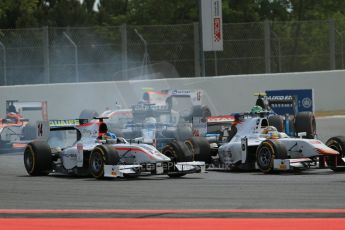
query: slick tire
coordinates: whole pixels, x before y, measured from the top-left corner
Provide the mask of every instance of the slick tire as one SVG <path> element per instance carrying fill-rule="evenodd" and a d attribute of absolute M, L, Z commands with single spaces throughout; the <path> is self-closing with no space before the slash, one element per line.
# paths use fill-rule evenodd
<path fill-rule="evenodd" d="M 199 161 L 203 161 L 206 163 L 211 163 L 211 150 L 210 145 L 207 139 L 203 137 L 191 137 L 185 141 L 186 146 L 188 147 L 191 152 L 193 156 L 193 160 Z"/>
<path fill-rule="evenodd" d="M 273 115 L 268 117 L 268 122 L 270 126 L 273 126 L 278 129 L 276 130 L 279 132 L 284 132 L 284 122 L 281 116 L 277 115 Z"/>
<path fill-rule="evenodd" d="M 286 159 L 287 157 L 287 152 L 284 146 L 280 143 L 275 141 L 266 140 L 262 142 L 261 143 L 257 149 L 256 154 L 256 158 L 257 164 L 260 170 L 264 173 L 272 173 L 274 170 L 274 159 Z"/>
<path fill-rule="evenodd" d="M 44 176 L 49 174 L 52 170 L 52 165 L 53 163 L 51 151 L 50 147 L 46 141 L 34 141 L 26 145 L 24 152 L 24 164 L 25 168 L 29 175 L 34 176 Z"/>
<path fill-rule="evenodd" d="M 118 153 L 112 146 L 113 145 L 99 145 L 95 147 L 91 153 L 89 161 L 89 165 L 90 173 L 93 177 L 97 179 L 101 179 L 104 178 L 104 165 L 115 165 L 119 163 L 120 157 Z"/>
<path fill-rule="evenodd" d="M 172 162 L 176 163 L 177 162 L 185 162 L 192 161 L 193 157 L 193 156 L 189 149 L 185 144 L 184 142 L 178 141 L 174 141 L 169 143 L 162 149 L 162 153 L 170 158 Z"/>
<path fill-rule="evenodd" d="M 316 123 L 314 114 L 311 112 L 301 112 L 297 114 L 295 118 L 295 130 L 296 134 L 300 133 L 301 132 L 306 132 L 306 138 L 311 139 L 312 139 L 315 137 L 316 133 Z"/>
<path fill-rule="evenodd" d="M 335 172 L 341 172 L 345 171 L 345 162 L 341 159 L 345 157 L 345 137 L 343 136 L 335 136 L 337 137 L 333 137 L 328 140 L 327 139 L 326 145 L 331 148 L 339 152 L 340 154 L 334 157 L 332 156 L 327 157 L 327 163 L 330 169 L 334 171 Z"/>

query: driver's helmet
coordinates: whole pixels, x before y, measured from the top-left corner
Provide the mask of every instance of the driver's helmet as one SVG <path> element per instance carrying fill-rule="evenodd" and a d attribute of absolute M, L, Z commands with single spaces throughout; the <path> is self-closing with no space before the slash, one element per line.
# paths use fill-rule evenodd
<path fill-rule="evenodd" d="M 261 106 L 256 105 L 251 108 L 251 113 L 255 114 L 258 113 L 262 112 L 263 110 Z"/>
<path fill-rule="evenodd" d="M 107 139 L 105 140 L 110 139 L 116 139 L 116 135 L 115 134 L 111 132 L 108 132 L 103 135 L 103 139 Z"/>
<path fill-rule="evenodd" d="M 108 131 L 108 127 L 107 127 L 106 123 L 102 122 L 99 125 L 99 130 L 97 139 L 105 140 L 110 139 L 116 139 L 116 135 L 113 133 Z"/>
<path fill-rule="evenodd" d="M 280 138 L 280 135 L 276 128 L 277 127 L 272 126 L 268 126 L 262 130 L 261 133 L 262 134 L 267 138 L 270 139 L 276 139 Z"/>

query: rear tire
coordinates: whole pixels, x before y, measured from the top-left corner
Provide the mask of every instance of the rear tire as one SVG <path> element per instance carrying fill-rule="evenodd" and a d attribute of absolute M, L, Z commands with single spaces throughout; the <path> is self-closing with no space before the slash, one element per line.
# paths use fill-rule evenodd
<path fill-rule="evenodd" d="M 52 170 L 52 165 L 53 163 L 51 151 L 50 147 L 46 141 L 35 141 L 28 144 L 27 145 L 24 151 L 24 165 L 29 175 L 34 176 L 44 176 L 49 174 Z"/>
<path fill-rule="evenodd" d="M 192 153 L 190 151 L 184 142 L 178 141 L 173 141 L 165 146 L 162 150 L 162 153 L 172 159 L 170 160 L 175 163 L 178 162 L 185 162 L 192 161 L 193 157 Z"/>
<path fill-rule="evenodd" d="M 335 136 L 337 137 L 333 137 L 328 140 L 327 139 L 326 145 L 331 148 L 339 152 L 340 154 L 336 156 L 327 158 L 327 163 L 330 169 L 334 171 L 335 172 L 341 172 L 345 171 L 345 163 L 342 159 L 344 156 L 345 158 L 345 137 L 343 136 Z"/>
<path fill-rule="evenodd" d="M 113 145 L 97 145 L 91 153 L 89 161 L 89 166 L 91 175 L 96 179 L 100 179 L 104 178 L 104 165 L 117 165 L 120 159 L 118 152 L 111 146 Z"/>
<path fill-rule="evenodd" d="M 203 137 L 191 137 L 185 141 L 186 146 L 187 146 L 193 155 L 193 160 L 199 161 L 203 161 L 207 163 L 211 163 L 211 153 L 210 155 L 211 150 L 210 145 L 207 139 Z"/>
<path fill-rule="evenodd" d="M 301 112 L 297 114 L 295 118 L 295 130 L 296 134 L 300 133 L 301 132 L 306 132 L 306 138 L 311 139 L 312 139 L 315 137 L 316 133 L 316 123 L 314 114 L 311 112 Z"/>
<path fill-rule="evenodd" d="M 276 130 L 279 132 L 284 132 L 284 122 L 281 116 L 277 115 L 273 115 L 268 117 L 268 122 L 270 126 L 273 126 L 278 129 Z"/>

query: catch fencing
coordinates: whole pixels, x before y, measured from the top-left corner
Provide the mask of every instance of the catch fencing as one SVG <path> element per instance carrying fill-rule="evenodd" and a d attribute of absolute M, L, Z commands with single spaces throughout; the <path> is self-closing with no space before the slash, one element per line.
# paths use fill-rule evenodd
<path fill-rule="evenodd" d="M 293 72 L 344 69 L 344 47 L 345 21 L 326 20 L 328 21 L 271 22 L 270 21 L 247 23 L 229 23 L 223 24 L 223 32 L 224 50 L 215 52 L 200 52 L 199 33 L 198 23 L 178 25 L 158 25 L 140 26 L 126 25 L 107 27 L 59 28 L 49 27 L 26 29 L 0 29 L 0 85 L 8 85 L 76 82 L 109 81 L 186 77 L 197 77 L 203 74 L 201 70 L 205 69 L 205 76 Z M 200 59 L 205 61 L 201 64 Z"/>

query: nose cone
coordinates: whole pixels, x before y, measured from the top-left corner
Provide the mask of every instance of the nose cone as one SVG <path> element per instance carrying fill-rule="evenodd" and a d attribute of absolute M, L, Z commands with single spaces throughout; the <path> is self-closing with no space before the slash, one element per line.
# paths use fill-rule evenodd
<path fill-rule="evenodd" d="M 314 148 L 315 152 L 319 154 L 320 155 L 337 155 L 341 154 L 337 151 L 329 147 L 319 140 L 312 139 L 308 140 L 303 140 L 306 141 Z"/>
<path fill-rule="evenodd" d="M 321 155 L 337 155 L 341 154 L 337 151 L 333 149 L 326 146 L 326 147 L 321 148 L 317 148 L 315 149 L 317 153 L 318 152 Z"/>
<path fill-rule="evenodd" d="M 154 161 L 170 161 L 171 159 L 157 150 L 156 148 L 150 145 L 145 144 L 141 144 L 141 149 L 142 147 L 148 156 L 149 154 L 149 158 Z"/>

